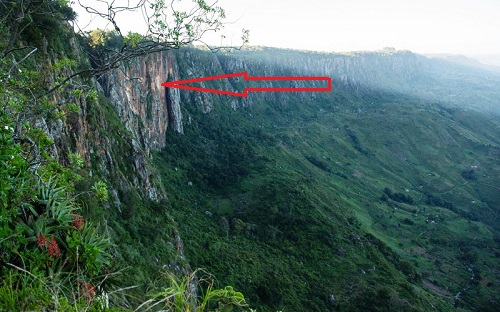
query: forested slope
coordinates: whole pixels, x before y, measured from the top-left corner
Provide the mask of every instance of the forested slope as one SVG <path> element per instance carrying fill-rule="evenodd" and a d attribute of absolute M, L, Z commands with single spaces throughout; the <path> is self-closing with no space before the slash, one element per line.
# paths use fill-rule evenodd
<path fill-rule="evenodd" d="M 242 298 L 227 284 L 244 293 L 250 307 L 261 311 L 396 310 L 498 310 L 499 302 L 499 137 L 500 77 L 494 73 L 395 50 L 333 54 L 259 48 L 217 54 L 191 47 L 131 59 L 108 71 L 65 78 L 97 66 L 95 50 L 124 42 L 112 32 L 100 48 L 75 33 L 66 22 L 75 17 L 63 2 L 47 1 L 39 9 L 52 15 L 32 13 L 33 20 L 14 44 L 6 35 L 0 45 L 4 53 L 1 59 L 0 197 L 1 309 L 11 310 L 116 308 L 128 310 L 169 297 L 168 289 L 184 276 L 196 281 L 191 272 L 203 267 L 217 278 L 214 286 L 223 290 L 222 304 L 230 306 Z M 254 93 L 242 98 L 161 88 L 161 82 L 246 71 L 250 76 L 330 76 L 334 87 L 329 93 Z M 211 89 L 239 90 L 245 87 L 242 80 L 203 82 Z M 199 278 L 200 293 L 211 285 L 212 278 Z M 3 29 L 10 35 L 15 24 L 4 24 Z M 189 296 L 197 292 L 182 284 Z"/>

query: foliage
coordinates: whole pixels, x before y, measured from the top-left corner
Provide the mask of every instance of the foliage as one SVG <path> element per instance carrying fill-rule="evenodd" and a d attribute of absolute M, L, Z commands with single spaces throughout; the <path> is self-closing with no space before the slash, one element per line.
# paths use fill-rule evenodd
<path fill-rule="evenodd" d="M 0 274 L 2 278 L 0 297 L 0 309 L 13 310 L 44 310 L 67 309 L 78 310 L 101 306 L 98 298 L 108 286 L 105 282 L 111 262 L 109 238 L 102 234 L 100 228 L 82 215 L 81 207 L 73 192 L 75 183 L 84 178 L 77 173 L 84 168 L 83 157 L 74 153 L 68 153 L 68 168 L 58 162 L 54 148 L 54 141 L 49 129 L 55 123 L 61 121 L 93 93 L 80 85 L 81 81 L 66 81 L 56 95 L 47 91 L 78 65 L 76 61 L 70 58 L 71 53 L 60 45 L 68 30 L 63 21 L 74 18 L 74 14 L 65 1 L 9 1 L 1 4 L 2 20 L 7 20 L 6 41 L 0 42 L 3 53 L 0 59 L 0 217 Z M 48 58 L 47 43 L 57 57 Z M 15 13 L 17 18 L 9 20 Z"/>
<path fill-rule="evenodd" d="M 404 194 L 399 192 L 393 193 L 393 192 L 390 188 L 386 187 L 384 190 L 384 195 L 385 195 L 389 198 L 395 201 L 403 203 L 408 203 L 406 204 L 412 205 L 416 202 L 414 200 L 410 195 L 406 195 Z"/>
<path fill-rule="evenodd" d="M 103 181 L 98 181 L 92 186 L 92 190 L 95 192 L 97 197 L 102 200 L 105 201 L 107 200 L 109 195 L 107 190 L 106 185 Z"/>
<path fill-rule="evenodd" d="M 98 232 L 96 227 L 79 215 L 76 203 L 69 195 L 65 188 L 56 186 L 53 179 L 47 181 L 39 180 L 34 187 L 34 191 L 29 200 L 24 199 L 18 208 L 10 205 L 2 209 L 2 213 L 10 218 L 2 218 L 2 240 L 0 246 L 0 251 L 3 255 L 2 264 L 2 275 L 8 278 L 13 291 L 12 298 L 13 302 L 22 302 L 22 294 L 32 287 L 39 287 L 40 295 L 46 294 L 51 300 L 44 300 L 39 302 L 37 297 L 23 299 L 29 306 L 61 308 L 59 301 L 63 300 L 67 302 L 85 306 L 91 304 L 97 293 L 93 285 L 100 285 L 100 289 L 104 289 L 102 272 L 110 265 L 110 255 L 108 254 L 109 240 Z M 26 195 L 30 194 L 31 190 L 19 187 L 14 192 Z M 39 286 L 26 286 L 26 278 L 32 279 L 32 283 Z M 9 306 L 8 302 L 1 302 L 0 306 Z M 55 302 L 53 298 L 58 298 Z"/>
<path fill-rule="evenodd" d="M 19 48 L 16 45 L 21 38 L 31 46 L 41 46 L 44 40 L 53 45 L 57 43 L 60 36 L 66 32 L 65 27 L 63 22 L 73 20 L 76 16 L 75 12 L 68 6 L 68 1 L 38 1 L 31 0 L 27 1 L 4 1 L 0 7 L 0 13 L 3 21 L 7 20 L 11 24 L 10 30 L 5 38 L 9 38 L 8 42 L 2 48 L 3 57 L 13 52 Z"/>
<path fill-rule="evenodd" d="M 461 173 L 461 175 L 464 179 L 471 180 L 477 180 L 477 178 L 475 170 L 471 169 L 467 170 L 463 170 Z"/>
<path fill-rule="evenodd" d="M 200 128 L 189 130 L 185 136 L 176 135 L 172 135 L 167 138 L 168 142 L 167 148 L 162 153 L 167 157 L 172 157 L 177 154 L 181 159 L 189 155 L 190 163 L 189 171 L 194 183 L 209 185 L 215 188 L 219 188 L 236 182 L 246 175 L 250 167 L 252 167 L 256 159 L 251 146 L 253 138 L 243 138 L 237 135 L 230 128 L 237 125 L 222 121 L 215 123 L 209 120 L 205 121 L 201 121 Z M 205 129 L 209 133 L 209 137 L 201 143 L 201 148 L 194 150 L 188 147 L 196 143 L 199 138 L 201 129 Z M 191 141 L 192 144 L 178 144 L 187 140 Z"/>
<path fill-rule="evenodd" d="M 117 7 L 113 1 L 101 1 L 97 4 L 77 3 L 93 18 L 106 20 L 111 29 L 96 29 L 89 31 L 82 31 L 78 33 L 82 42 L 87 45 L 87 50 L 92 64 L 92 68 L 85 69 L 77 74 L 88 74 L 99 76 L 114 68 L 118 68 L 121 63 L 140 56 L 167 50 L 176 49 L 199 42 L 203 43 L 203 36 L 208 32 L 217 32 L 223 30 L 226 16 L 224 9 L 216 4 L 217 2 L 209 3 L 203 0 L 192 1 L 189 5 L 186 0 L 177 7 L 175 1 L 153 0 L 138 0 L 129 2 L 126 6 Z M 141 12 L 147 32 L 143 34 L 132 32 L 123 35 L 117 17 L 124 12 Z M 248 43 L 249 37 L 249 30 L 242 30 L 242 45 Z M 210 49 L 219 50 L 223 47 L 210 47 Z"/>
<path fill-rule="evenodd" d="M 232 286 L 227 286 L 221 289 L 214 288 L 215 281 L 213 276 L 201 269 L 197 269 L 179 280 L 173 273 L 165 273 L 165 277 L 170 285 L 158 293 L 153 295 L 153 298 L 143 303 L 137 310 L 142 309 L 149 310 L 155 307 L 160 307 L 169 311 L 191 311 L 195 312 L 210 311 L 230 312 L 234 308 L 247 307 L 243 294 L 234 290 Z M 201 295 L 196 294 L 201 291 Z"/>
<path fill-rule="evenodd" d="M 441 198 L 433 195 L 428 195 L 427 198 L 426 202 L 428 205 L 432 205 L 450 209 L 454 209 L 454 204 Z"/>
<path fill-rule="evenodd" d="M 82 156 L 76 153 L 71 153 L 68 155 L 70 166 L 74 169 L 72 170 L 77 170 L 82 169 L 84 165 L 84 161 Z"/>

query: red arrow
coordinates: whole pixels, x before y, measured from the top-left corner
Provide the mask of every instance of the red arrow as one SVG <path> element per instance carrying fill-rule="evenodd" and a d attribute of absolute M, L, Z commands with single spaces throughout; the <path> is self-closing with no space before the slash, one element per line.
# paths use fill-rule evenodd
<path fill-rule="evenodd" d="M 239 72 L 241 73 L 227 74 L 223 75 L 189 79 L 162 83 L 160 86 L 189 90 L 236 96 L 247 97 L 249 92 L 326 92 L 331 91 L 332 87 L 331 77 L 305 77 L 301 76 L 297 77 L 284 76 L 266 77 L 252 77 L 248 76 L 247 72 Z M 236 92 L 195 87 L 187 85 L 186 84 L 212 80 L 217 80 L 227 78 L 232 78 L 235 77 L 244 77 L 245 81 L 327 81 L 327 87 L 321 88 L 306 88 L 302 87 L 298 88 L 263 88 L 251 87 L 245 88 L 243 93 Z"/>

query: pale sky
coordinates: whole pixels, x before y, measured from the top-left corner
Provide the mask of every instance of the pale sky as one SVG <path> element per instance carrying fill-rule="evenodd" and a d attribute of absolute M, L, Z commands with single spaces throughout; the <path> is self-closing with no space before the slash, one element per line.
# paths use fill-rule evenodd
<path fill-rule="evenodd" d="M 228 18 L 234 24 L 226 25 L 227 43 L 238 45 L 242 27 L 250 30 L 250 45 L 261 45 L 274 47 L 334 52 L 361 50 L 376 50 L 386 47 L 393 47 L 397 49 L 407 49 L 417 53 L 453 53 L 469 55 L 488 54 L 500 54 L 500 0 L 219 0 L 217 4 L 225 8 Z M 121 30 L 136 30 L 134 25 L 140 22 L 140 13 L 135 24 L 129 16 Z M 219 41 L 212 41 L 208 36 L 209 43 L 215 43 Z M 127 0 L 116 0 L 118 4 Z M 189 3 L 193 0 L 181 0 Z M 83 0 L 89 2 L 97 0 Z"/>

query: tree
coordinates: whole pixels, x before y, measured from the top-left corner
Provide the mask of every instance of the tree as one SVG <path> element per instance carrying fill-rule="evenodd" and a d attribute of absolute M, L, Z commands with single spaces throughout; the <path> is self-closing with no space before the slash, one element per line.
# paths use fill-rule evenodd
<path fill-rule="evenodd" d="M 106 17 L 115 26 L 112 31 L 81 32 L 77 36 L 68 23 L 77 17 L 66 0 L 2 0 L 0 4 L 0 29 L 4 35 L 0 39 L 0 256 L 0 310 L 84 310 L 93 304 L 100 306 L 97 300 L 109 275 L 110 256 L 107 251 L 111 247 L 108 238 L 94 225 L 79 214 L 81 206 L 74 192 L 76 182 L 82 179 L 83 160 L 78 154 L 59 153 L 49 132 L 51 125 L 62 122 L 67 114 L 78 112 L 79 108 L 97 104 L 98 98 L 92 79 L 118 66 L 124 61 L 147 54 L 179 47 L 197 40 L 209 29 L 219 30 L 222 26 L 223 10 L 200 0 L 195 1 L 194 9 L 186 12 L 173 10 L 174 0 L 168 4 L 161 0 L 137 0 L 136 6 L 113 7 L 116 1 L 94 1 L 108 4 L 107 12 L 85 8 L 92 13 Z M 132 34 L 123 36 L 114 18 L 119 11 L 135 9 L 148 11 L 150 30 L 146 35 Z M 108 196 L 105 182 L 96 182 L 87 193 L 93 193 L 104 202 Z M 88 60 L 78 47 L 78 40 L 86 44 Z M 166 20 L 163 13 L 167 8 L 171 9 L 173 20 Z M 238 299 L 237 304 L 243 304 L 238 293 L 227 290 Z"/>
<path fill-rule="evenodd" d="M 223 29 L 226 17 L 224 9 L 216 5 L 217 0 L 210 4 L 203 0 L 193 0 L 190 6 L 186 6 L 187 1 L 161 0 L 142 0 L 128 1 L 126 6 L 118 6 L 114 0 L 107 0 L 99 1 L 101 7 L 89 6 L 78 0 L 78 4 L 89 14 L 106 21 L 113 27 L 110 31 L 96 30 L 88 32 L 80 31 L 79 34 L 85 38 L 91 48 L 90 58 L 95 66 L 88 73 L 99 75 L 119 66 L 120 63 L 135 57 L 166 50 L 175 49 L 197 42 L 203 43 L 202 38 L 208 32 L 217 32 Z M 141 11 L 147 30 L 145 34 L 133 33 L 123 34 L 117 18 L 121 13 Z M 247 43 L 249 34 L 248 30 L 242 30 L 242 44 Z M 207 45 L 211 50 L 216 51 L 222 48 L 235 48 L 225 46 L 211 47 Z"/>
<path fill-rule="evenodd" d="M 43 38 L 40 35 L 41 27 L 55 31 L 60 29 L 60 21 L 68 21 L 74 19 L 76 16 L 75 12 L 68 6 L 68 1 L 64 0 L 58 1 L 15 0 L 8 0 L 0 2 L 1 22 L 7 24 L 9 29 L 7 38 L 9 38 L 7 43 L 2 50 L 2 58 L 13 52 L 19 50 L 32 49 L 30 46 L 19 45 L 18 40 L 23 36 L 35 41 Z"/>
<path fill-rule="evenodd" d="M 82 102 L 92 103 L 97 101 L 97 92 L 91 87 L 92 83 L 89 78 L 96 78 L 115 68 L 125 61 L 152 53 L 181 47 L 201 40 L 204 34 L 209 31 L 220 31 L 224 26 L 225 11 L 215 3 L 209 4 L 204 0 L 193 0 L 190 7 L 183 6 L 177 10 L 177 6 L 189 1 L 141 0 L 131 0 L 121 6 L 114 0 L 102 0 L 90 2 L 92 6 L 78 0 L 77 4 L 83 7 L 89 14 L 107 21 L 113 26 L 113 30 L 78 31 L 77 38 L 87 46 L 88 61 L 77 55 L 67 43 L 75 39 L 75 35 L 68 26 L 66 22 L 75 21 L 76 15 L 67 0 L 8 0 L 0 2 L 0 29 L 5 34 L 0 40 L 0 88 L 3 113 L 13 122 L 14 138 L 17 142 L 29 145 L 30 167 L 41 163 L 43 151 L 51 145 L 48 140 L 44 147 L 33 139 L 39 129 L 27 129 L 25 125 L 33 125 L 41 119 L 55 118 L 64 113 L 61 109 L 77 112 Z M 119 14 L 132 11 L 141 11 L 148 30 L 145 34 L 130 33 L 126 35 L 122 34 L 117 18 Z M 243 39 L 244 44 L 248 39 L 248 32 L 244 30 Z"/>
<path fill-rule="evenodd" d="M 26 0 L 8 0 L 0 2 L 1 26 L 9 39 L 0 45 L 1 59 L 11 63 L 9 74 L 22 62 L 43 50 L 47 50 L 47 44 L 53 36 L 61 36 L 63 22 L 73 22 L 78 34 L 88 46 L 87 51 L 91 66 L 73 66 L 50 84 L 37 90 L 31 90 L 33 100 L 39 100 L 59 89 L 73 83 L 76 77 L 97 77 L 119 66 L 122 62 L 152 53 L 173 49 L 197 42 L 201 42 L 204 35 L 209 31 L 218 32 L 224 28 L 225 11 L 221 7 L 216 5 L 217 1 L 210 4 L 203 0 L 192 1 L 190 6 L 182 6 L 189 1 L 141 0 L 131 0 L 121 6 L 114 0 L 93 1 L 91 6 L 79 0 L 77 2 L 89 15 L 105 20 L 113 26 L 113 30 L 102 30 L 84 31 L 77 25 L 75 12 L 71 9 L 69 0 L 50 0 L 46 1 Z M 123 35 L 117 17 L 125 12 L 141 11 L 147 30 L 145 34 L 131 33 Z M 247 43 L 249 32 L 243 29 L 242 44 Z M 208 47 L 214 51 L 225 47 Z M 11 54 L 13 60 L 6 60 Z"/>

